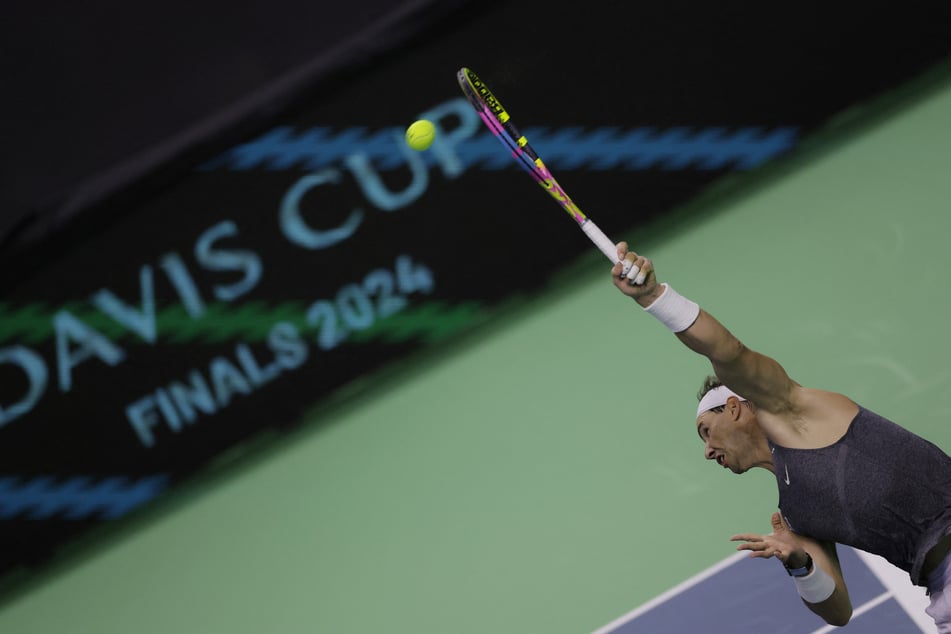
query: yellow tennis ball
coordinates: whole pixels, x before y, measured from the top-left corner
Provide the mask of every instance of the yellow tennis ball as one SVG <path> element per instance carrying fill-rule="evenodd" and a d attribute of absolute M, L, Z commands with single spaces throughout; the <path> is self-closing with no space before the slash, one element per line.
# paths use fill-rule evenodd
<path fill-rule="evenodd" d="M 405 136 L 408 146 L 414 150 L 421 151 L 428 149 L 432 144 L 434 140 L 436 131 L 433 123 L 428 120 L 422 119 L 416 121 L 407 128 Z"/>

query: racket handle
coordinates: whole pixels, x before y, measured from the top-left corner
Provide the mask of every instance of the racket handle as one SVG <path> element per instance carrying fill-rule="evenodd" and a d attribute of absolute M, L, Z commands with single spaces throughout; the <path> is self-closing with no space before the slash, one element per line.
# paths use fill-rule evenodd
<path fill-rule="evenodd" d="M 603 232 L 594 222 L 586 218 L 580 226 L 584 232 L 599 249 L 613 264 L 619 261 L 617 255 L 617 247 Z M 627 277 L 636 283 L 643 283 L 643 277 L 639 276 L 640 272 L 628 259 L 623 262 L 623 269 L 621 275 Z"/>
<path fill-rule="evenodd" d="M 603 232 L 594 222 L 589 219 L 585 219 L 581 224 L 581 228 L 590 239 L 612 263 L 618 263 L 617 251 L 617 247 Z"/>
<path fill-rule="evenodd" d="M 580 224 L 581 228 L 590 239 L 612 263 L 618 263 L 617 251 L 617 247 L 603 232 L 594 222 L 587 218 Z"/>

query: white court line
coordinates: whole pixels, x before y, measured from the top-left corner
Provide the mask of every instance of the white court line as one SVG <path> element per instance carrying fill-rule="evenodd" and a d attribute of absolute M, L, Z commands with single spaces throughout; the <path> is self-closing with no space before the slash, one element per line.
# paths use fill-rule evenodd
<path fill-rule="evenodd" d="M 747 552 L 739 552 L 734 555 L 716 564 L 681 583 L 612 622 L 591 633 L 594 634 L 606 634 L 616 628 L 632 620 L 691 587 L 700 583 L 710 577 L 740 560 L 748 557 Z"/>
<path fill-rule="evenodd" d="M 925 593 L 924 588 L 913 585 L 907 573 L 889 563 L 884 558 L 856 549 L 855 551 L 878 579 L 892 594 L 901 607 L 924 634 L 937 634 L 937 628 L 932 618 L 926 614 L 924 610 L 930 602 Z"/>
<path fill-rule="evenodd" d="M 922 588 L 912 585 L 906 573 L 878 556 L 854 548 L 856 553 L 883 585 L 887 591 L 853 610 L 853 617 L 860 615 L 890 598 L 894 598 L 923 634 L 937 634 L 937 629 L 932 619 L 924 611 L 929 602 Z M 646 612 L 748 556 L 745 552 L 739 552 L 690 578 L 619 618 L 591 633 L 593 634 L 606 634 Z M 810 634 L 826 634 L 839 628 L 825 626 Z"/>
<path fill-rule="evenodd" d="M 853 610 L 852 618 L 859 616 L 887 600 L 893 597 L 891 592 L 887 591 Z M 810 634 L 825 634 L 839 629 L 839 626 L 830 625 L 826 625 L 814 631 Z"/>

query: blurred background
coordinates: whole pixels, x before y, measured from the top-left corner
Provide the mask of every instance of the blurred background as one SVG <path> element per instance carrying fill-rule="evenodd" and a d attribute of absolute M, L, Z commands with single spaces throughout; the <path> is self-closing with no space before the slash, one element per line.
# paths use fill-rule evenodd
<path fill-rule="evenodd" d="M 942 2 L 854 8 L 808 3 L 779 10 L 751 2 L 642 4 L 594 0 L 565 13 L 521 1 L 357 1 L 346 6 L 275 0 L 241 4 L 11 3 L 3 26 L 3 159 L 0 212 L 0 630 L 14 632 L 591 632 L 730 555 L 729 534 L 767 529 L 776 496 L 769 473 L 732 478 L 704 464 L 691 422 L 691 402 L 708 368 L 610 287 L 607 262 L 486 131 L 456 86 L 455 71 L 470 66 L 494 90 L 569 194 L 608 234 L 654 257 L 662 277 L 711 310 L 752 347 L 777 357 L 800 383 L 844 392 L 948 449 L 948 342 L 938 330 L 951 298 L 943 279 L 951 138 L 949 9 Z M 407 124 L 428 117 L 440 128 L 433 148 L 417 154 L 402 143 Z M 736 610 L 726 631 L 783 631 L 788 615 L 746 626 Z M 710 587 L 706 600 L 722 605 L 725 590 Z"/>

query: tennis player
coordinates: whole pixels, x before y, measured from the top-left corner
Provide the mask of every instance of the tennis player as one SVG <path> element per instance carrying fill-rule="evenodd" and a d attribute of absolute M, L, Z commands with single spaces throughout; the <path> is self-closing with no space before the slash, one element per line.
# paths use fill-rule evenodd
<path fill-rule="evenodd" d="M 784 564 L 806 606 L 830 624 L 841 626 L 851 619 L 852 607 L 836 553 L 837 542 L 879 555 L 908 573 L 913 584 L 925 586 L 931 601 L 926 611 L 935 621 L 941 634 L 951 631 L 951 458 L 933 444 L 870 411 L 841 394 L 805 387 L 791 379 L 777 361 L 748 348 L 713 317 L 666 284 L 658 284 L 652 261 L 632 252 L 624 242 L 618 244 L 618 259 L 632 261 L 638 272 L 624 276 L 620 262 L 611 270 L 615 286 L 669 328 L 689 349 L 710 359 L 716 377 L 709 377 L 701 390 L 695 426 L 705 446 L 705 457 L 738 474 L 757 466 L 774 472 L 779 490 L 779 512 L 772 515 L 772 534 L 735 534 L 739 550 L 749 550 L 754 557 L 777 558 Z"/>

